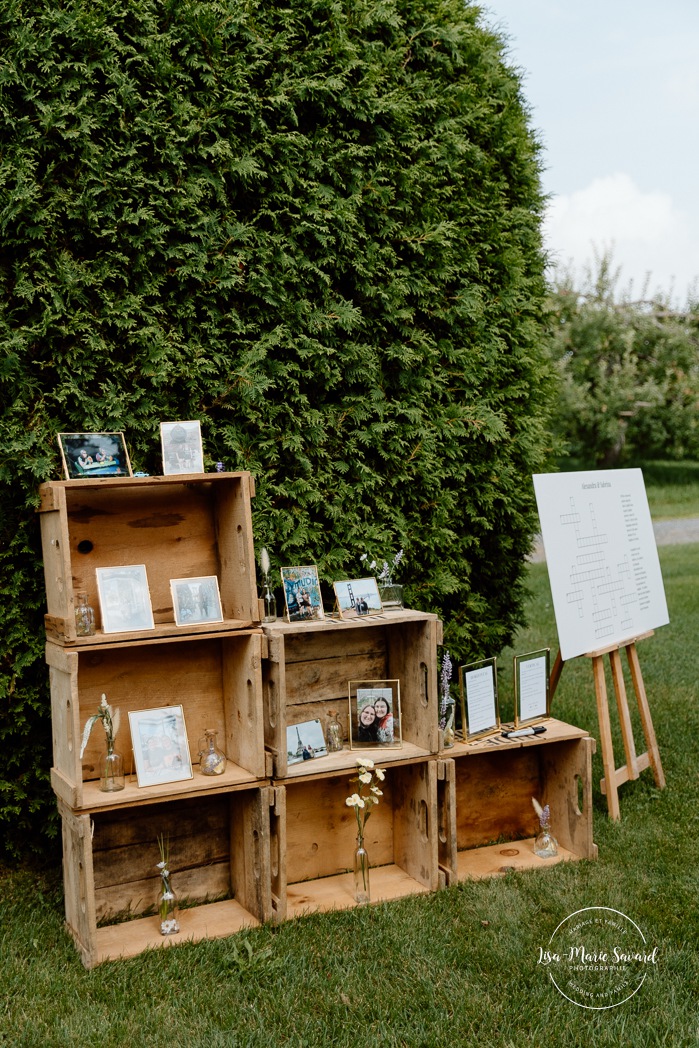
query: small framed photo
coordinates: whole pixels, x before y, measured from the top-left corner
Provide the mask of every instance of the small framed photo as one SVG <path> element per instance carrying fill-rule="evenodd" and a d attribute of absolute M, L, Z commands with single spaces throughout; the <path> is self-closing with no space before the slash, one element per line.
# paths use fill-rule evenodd
<path fill-rule="evenodd" d="M 341 619 L 350 619 L 378 614 L 382 612 L 382 604 L 379 593 L 377 580 L 373 577 L 364 579 L 343 581 L 334 583 L 334 590 L 339 614 Z"/>
<path fill-rule="evenodd" d="M 67 480 L 109 476 L 133 476 L 123 432 L 106 432 L 104 433 L 61 433 L 57 434 L 65 476 Z"/>
<path fill-rule="evenodd" d="M 145 564 L 96 568 L 96 575 L 102 622 L 102 629 L 104 633 L 128 632 L 155 629 Z"/>
<path fill-rule="evenodd" d="M 163 475 L 198 473 L 204 473 L 202 438 L 200 422 L 196 420 L 160 423 L 163 469 Z"/>
<path fill-rule="evenodd" d="M 129 712 L 129 718 L 134 758 L 139 788 L 179 781 L 193 778 L 192 768 L 182 705 L 177 705 L 164 708 Z"/>
<path fill-rule="evenodd" d="M 490 658 L 459 667 L 459 685 L 461 693 L 462 716 L 464 728 L 464 739 L 471 740 L 493 733 L 500 729 L 500 719 L 498 705 L 496 667 L 496 658 Z"/>
<path fill-rule="evenodd" d="M 313 566 L 289 567 L 281 567 L 281 577 L 284 593 L 286 612 L 289 621 L 319 620 L 324 619 L 324 613 L 320 589 L 317 567 Z"/>
<path fill-rule="evenodd" d="M 288 765 L 298 764 L 327 755 L 326 741 L 320 719 L 314 719 L 294 725 L 287 726 L 287 761 Z"/>
<path fill-rule="evenodd" d="M 217 576 L 207 576 L 195 578 L 175 579 L 170 580 L 175 622 L 177 626 L 190 626 L 196 624 L 224 622 L 223 617 Z"/>
<path fill-rule="evenodd" d="M 402 748 L 400 696 L 400 680 L 375 680 L 373 681 L 349 681 L 349 727 L 350 749 L 363 749 L 375 747 Z"/>
<path fill-rule="evenodd" d="M 550 694 L 549 690 L 550 674 L 550 649 L 546 648 L 530 653 L 515 656 L 513 660 L 514 668 L 515 716 L 515 728 L 550 718 Z"/>

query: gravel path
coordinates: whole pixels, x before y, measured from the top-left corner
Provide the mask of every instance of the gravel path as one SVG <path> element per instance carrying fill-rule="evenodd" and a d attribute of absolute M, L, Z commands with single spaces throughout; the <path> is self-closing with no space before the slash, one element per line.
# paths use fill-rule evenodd
<path fill-rule="evenodd" d="M 658 546 L 699 542 L 699 517 L 658 521 L 653 524 L 656 541 Z M 533 549 L 530 559 L 533 562 L 545 562 L 545 556 L 541 536 L 536 536 Z"/>

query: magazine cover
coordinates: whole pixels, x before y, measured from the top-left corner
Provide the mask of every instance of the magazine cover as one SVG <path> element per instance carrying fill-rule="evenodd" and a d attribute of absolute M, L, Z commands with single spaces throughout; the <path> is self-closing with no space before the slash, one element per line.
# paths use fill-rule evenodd
<path fill-rule="evenodd" d="M 313 566 L 285 567 L 281 569 L 281 575 L 287 612 L 290 621 L 298 621 L 324 618 L 317 568 Z"/>

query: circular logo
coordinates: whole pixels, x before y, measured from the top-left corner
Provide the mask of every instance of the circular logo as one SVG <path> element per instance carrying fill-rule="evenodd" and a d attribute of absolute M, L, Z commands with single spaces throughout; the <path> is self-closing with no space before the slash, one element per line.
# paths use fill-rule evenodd
<path fill-rule="evenodd" d="M 554 931 L 546 948 L 539 947 L 538 963 L 544 967 L 554 985 L 565 998 L 581 1007 L 598 1010 L 616 1007 L 628 1000 L 639 990 L 647 975 L 657 963 L 658 947 L 650 948 L 640 928 L 628 917 L 619 911 L 606 907 L 589 907 L 577 911 L 563 920 Z"/>

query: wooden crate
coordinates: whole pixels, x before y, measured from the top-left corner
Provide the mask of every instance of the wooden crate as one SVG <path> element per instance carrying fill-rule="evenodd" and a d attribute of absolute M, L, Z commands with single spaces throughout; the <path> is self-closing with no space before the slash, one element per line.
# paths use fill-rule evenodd
<path fill-rule="evenodd" d="M 354 907 L 352 871 L 357 829 L 354 810 L 346 805 L 346 799 L 356 788 L 346 771 L 324 776 L 307 776 L 275 786 L 276 797 L 271 824 L 272 878 L 272 901 L 277 921 L 311 912 Z M 437 776 L 437 760 L 428 759 L 423 761 L 387 766 L 382 797 L 366 825 L 365 844 L 371 866 L 370 879 L 372 903 L 436 890 L 441 884 L 438 867 Z"/>
<path fill-rule="evenodd" d="M 441 807 L 439 861 L 448 883 L 506 873 L 513 869 L 544 868 L 560 861 L 597 858 L 597 846 L 593 843 L 591 765 L 595 742 L 585 731 L 556 720 L 547 721 L 547 734 L 509 741 L 497 735 L 495 743 L 484 739 L 469 743 L 457 743 L 444 763 L 453 767 L 443 772 L 439 797 Z M 532 805 L 532 797 L 550 806 L 552 831 L 559 844 L 559 856 L 552 859 L 542 859 L 534 854 L 533 845 L 538 829 L 538 820 Z"/>
<path fill-rule="evenodd" d="M 309 774 L 303 765 L 287 765 L 287 726 L 318 718 L 325 728 L 329 710 L 336 709 L 348 740 L 348 684 L 349 680 L 398 679 L 400 683 L 403 746 L 399 749 L 380 751 L 380 762 L 421 758 L 439 751 L 438 715 L 437 647 L 441 640 L 441 623 L 435 615 L 405 609 L 362 620 L 291 623 L 280 621 L 262 626 L 268 641 L 268 658 L 263 665 L 264 721 L 265 744 L 274 757 L 274 773 L 278 779 Z M 326 756 L 313 768 L 319 774 L 353 767 L 357 753 L 350 750 L 347 740 L 344 751 Z"/>
<path fill-rule="evenodd" d="M 270 806 L 275 796 L 271 786 L 242 788 L 217 795 L 174 800 L 145 807 L 77 814 L 59 801 L 63 838 L 66 923 L 87 969 L 111 959 L 134 956 L 148 948 L 227 936 L 271 918 Z M 154 910 L 161 879 L 156 865 L 160 859 L 158 840 L 161 834 L 169 840 L 172 886 L 178 900 L 180 933 L 162 937 Z"/>
<path fill-rule="evenodd" d="M 136 639 L 140 636 L 160 636 L 220 632 L 259 623 L 251 516 L 252 479 L 249 473 L 214 474 L 141 478 L 110 478 L 49 482 L 39 486 L 41 528 L 48 612 L 45 619 L 48 638 L 58 643 L 83 646 Z M 145 563 L 156 629 L 139 633 L 102 634 L 96 578 L 96 568 Z M 175 626 L 169 579 L 218 576 L 224 622 L 182 627 Z M 85 591 L 96 614 L 98 633 L 93 638 L 75 636 L 75 593 Z"/>
<path fill-rule="evenodd" d="M 261 669 L 264 638 L 260 630 L 252 629 L 213 635 L 133 641 L 127 645 L 107 644 L 70 648 L 48 643 L 45 652 L 50 674 L 54 763 L 50 776 L 55 793 L 71 808 L 85 810 L 149 803 L 158 798 L 217 791 L 268 777 L 272 765 L 265 753 L 262 723 L 262 692 Z M 139 788 L 133 770 L 128 711 L 160 708 L 182 704 L 194 774 L 191 780 Z M 103 794 L 99 788 L 99 761 L 105 750 L 104 730 L 99 722 L 93 728 L 84 757 L 80 759 L 81 737 L 87 718 L 97 712 L 103 692 L 111 705 L 120 709 L 121 723 L 115 749 L 123 755 L 128 778 L 124 791 Z M 198 773 L 198 742 L 208 727 L 217 730 L 219 746 L 225 750 L 228 760 L 224 775 L 213 777 Z"/>

